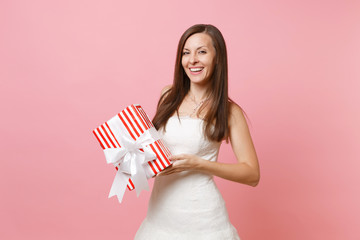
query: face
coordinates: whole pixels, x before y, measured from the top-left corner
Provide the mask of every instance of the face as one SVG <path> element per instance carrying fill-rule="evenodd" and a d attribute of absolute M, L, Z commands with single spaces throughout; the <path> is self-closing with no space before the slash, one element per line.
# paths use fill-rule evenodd
<path fill-rule="evenodd" d="M 187 75 L 192 83 L 198 84 L 202 85 L 208 83 L 213 71 L 215 63 L 215 59 L 216 51 L 212 43 L 212 40 L 210 36 L 204 33 L 196 33 L 189 37 L 186 41 L 183 50 L 182 61 L 182 65 Z"/>

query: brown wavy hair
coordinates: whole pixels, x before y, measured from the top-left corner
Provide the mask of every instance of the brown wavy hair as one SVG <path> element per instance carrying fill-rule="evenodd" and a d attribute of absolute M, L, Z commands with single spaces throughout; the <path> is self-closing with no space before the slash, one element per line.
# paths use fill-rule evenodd
<path fill-rule="evenodd" d="M 192 26 L 184 32 L 179 41 L 177 50 L 173 84 L 170 89 L 166 90 L 159 100 L 156 113 L 153 119 L 153 123 L 157 129 L 165 127 L 168 120 L 175 112 L 179 116 L 178 110 L 183 100 L 190 90 L 190 81 L 182 66 L 182 55 L 184 46 L 187 39 L 194 34 L 199 33 L 206 33 L 211 37 L 213 45 L 216 51 L 214 70 L 210 79 L 210 86 L 207 92 L 207 94 L 210 100 L 198 110 L 201 112 L 208 105 L 208 109 L 204 117 L 205 122 L 204 127 L 205 136 L 209 139 L 215 141 L 220 141 L 224 139 L 228 140 L 229 133 L 228 126 L 229 106 L 232 101 L 228 96 L 228 72 L 227 53 L 225 41 L 220 31 L 215 26 L 208 24 L 198 24 Z"/>

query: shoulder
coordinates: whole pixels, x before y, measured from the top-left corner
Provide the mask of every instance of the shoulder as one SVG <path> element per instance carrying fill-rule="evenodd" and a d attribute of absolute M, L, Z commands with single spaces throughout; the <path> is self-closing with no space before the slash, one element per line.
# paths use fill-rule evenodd
<path fill-rule="evenodd" d="M 159 103 L 157 104 L 162 104 L 164 100 L 166 97 L 166 96 L 170 91 L 172 87 L 172 85 L 168 85 L 162 88 L 164 89 L 161 90 L 161 94 L 160 96 Z"/>
<path fill-rule="evenodd" d="M 172 85 L 167 85 L 164 87 L 163 88 L 161 91 L 161 96 L 162 96 L 170 91 L 168 90 L 171 90 L 172 86 Z"/>
<path fill-rule="evenodd" d="M 237 103 L 230 101 L 229 104 L 229 116 L 228 120 L 229 128 L 231 128 L 235 126 L 240 126 L 247 127 L 247 123 L 245 118 L 243 110 Z"/>

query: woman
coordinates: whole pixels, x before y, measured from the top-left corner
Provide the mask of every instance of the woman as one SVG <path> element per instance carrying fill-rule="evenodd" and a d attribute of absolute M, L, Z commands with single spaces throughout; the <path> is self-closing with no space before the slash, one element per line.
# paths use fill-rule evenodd
<path fill-rule="evenodd" d="M 240 239 L 236 230 L 230 222 L 224 201 L 213 179 L 213 175 L 223 178 L 256 187 L 259 181 L 259 165 L 248 127 L 241 108 L 228 98 L 227 52 L 224 40 L 219 30 L 211 25 L 198 24 L 191 27 L 182 35 L 178 46 L 173 86 L 164 87 L 153 122 L 156 127 L 162 135 L 164 141 L 172 153 L 173 165 L 161 172 L 155 179 L 154 185 L 149 203 L 147 215 L 135 236 L 135 240 L 167 240 L 182 239 L 231 240 Z M 222 140 L 230 140 L 232 148 L 238 162 L 234 164 L 217 163 L 217 157 Z"/>

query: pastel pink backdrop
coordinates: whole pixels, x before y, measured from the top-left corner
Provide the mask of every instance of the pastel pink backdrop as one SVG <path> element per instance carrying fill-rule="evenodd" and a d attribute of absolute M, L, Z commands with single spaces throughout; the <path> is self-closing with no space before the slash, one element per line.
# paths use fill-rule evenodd
<path fill-rule="evenodd" d="M 131 103 L 140 103 L 152 118 L 161 88 L 172 81 L 177 41 L 184 30 L 195 23 L 212 23 L 221 30 L 226 40 L 229 54 L 230 96 L 244 108 L 250 118 L 249 126 L 261 166 L 261 183 L 255 188 L 215 178 L 226 202 L 231 220 L 243 239 L 359 239 L 359 201 L 360 162 L 358 149 L 360 140 L 359 82 L 360 76 L 360 3 L 356 1 L 178 1 L 78 1 L 29 1 L 9 0 L 0 2 L 0 42 L 1 158 L 0 239 L 132 239 L 146 214 L 150 192 L 143 192 L 137 199 L 135 192 L 127 192 L 121 205 L 113 198 L 107 197 L 115 172 L 112 166 L 106 164 L 104 156 L 91 130 Z M 224 144 L 219 158 L 221 162 L 236 163 L 229 145 Z"/>

